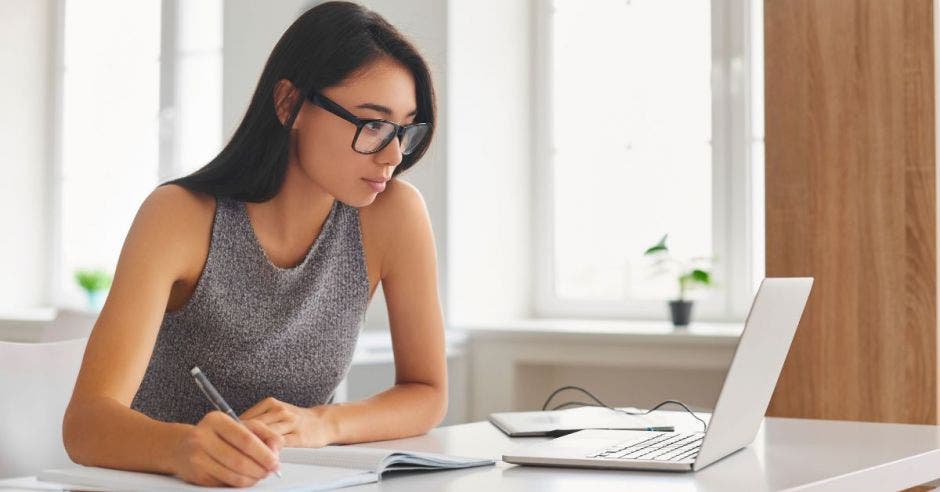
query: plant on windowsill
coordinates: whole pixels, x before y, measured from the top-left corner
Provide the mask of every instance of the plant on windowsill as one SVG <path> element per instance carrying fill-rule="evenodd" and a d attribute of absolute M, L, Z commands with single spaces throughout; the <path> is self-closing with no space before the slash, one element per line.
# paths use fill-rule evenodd
<path fill-rule="evenodd" d="M 669 301 L 669 305 L 672 322 L 675 327 L 687 327 L 690 321 L 693 301 L 686 299 L 686 293 L 691 289 L 697 287 L 710 287 L 714 285 L 710 269 L 713 258 L 705 257 L 695 257 L 684 261 L 675 258 L 666 245 L 668 233 L 661 238 L 659 242 L 645 251 L 644 256 L 649 256 L 655 259 L 654 266 L 658 269 L 658 273 L 665 273 L 670 271 L 677 275 L 679 287 L 678 299 Z"/>
<path fill-rule="evenodd" d="M 103 305 L 106 291 L 110 288 L 112 280 L 112 276 L 106 271 L 102 269 L 78 269 L 75 273 L 75 278 L 80 287 L 85 291 L 88 297 L 89 308 L 93 311 L 100 311 Z"/>

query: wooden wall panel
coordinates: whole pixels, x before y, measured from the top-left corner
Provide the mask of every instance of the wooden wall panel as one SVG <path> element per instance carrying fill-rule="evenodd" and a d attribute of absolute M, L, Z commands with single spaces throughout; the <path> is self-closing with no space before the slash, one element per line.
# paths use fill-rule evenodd
<path fill-rule="evenodd" d="M 767 415 L 891 422 L 937 423 L 938 373 L 937 278 L 937 227 L 935 150 L 933 9 L 931 0 L 765 0 L 766 276 L 815 276 L 816 283 Z"/>

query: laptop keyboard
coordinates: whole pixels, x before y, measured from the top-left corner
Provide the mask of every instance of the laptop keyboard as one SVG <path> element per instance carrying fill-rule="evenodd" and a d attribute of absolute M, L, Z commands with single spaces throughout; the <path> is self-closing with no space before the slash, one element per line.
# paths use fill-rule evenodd
<path fill-rule="evenodd" d="M 587 456 L 589 458 L 650 460 L 657 461 L 680 461 L 688 459 L 693 459 L 697 456 L 704 434 L 700 433 L 687 434 L 681 433 L 662 433 L 621 442 Z"/>

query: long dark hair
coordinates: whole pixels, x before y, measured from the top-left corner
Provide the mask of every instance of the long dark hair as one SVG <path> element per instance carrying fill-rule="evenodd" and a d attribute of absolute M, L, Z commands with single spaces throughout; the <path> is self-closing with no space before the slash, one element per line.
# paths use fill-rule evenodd
<path fill-rule="evenodd" d="M 427 64 L 417 50 L 401 33 L 378 14 L 352 2 L 332 1 L 315 6 L 303 13 L 284 33 L 269 56 L 246 113 L 230 140 L 218 155 L 206 165 L 189 175 L 166 182 L 181 185 L 191 190 L 244 201 L 261 202 L 271 199 L 281 187 L 288 163 L 291 127 L 304 98 L 300 97 L 289 120 L 283 125 L 275 112 L 274 90 L 279 79 L 287 79 L 305 94 L 310 94 L 339 83 L 370 63 L 386 56 L 396 59 L 411 72 L 415 83 L 417 110 L 415 121 L 429 123 L 429 133 L 414 152 L 405 156 L 393 172 L 394 177 L 413 166 L 425 153 L 431 141 L 436 121 L 436 107 L 435 96 Z"/>

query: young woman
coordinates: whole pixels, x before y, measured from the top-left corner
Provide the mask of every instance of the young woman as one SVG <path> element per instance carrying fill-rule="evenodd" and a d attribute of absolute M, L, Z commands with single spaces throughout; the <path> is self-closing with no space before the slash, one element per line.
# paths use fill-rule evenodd
<path fill-rule="evenodd" d="M 73 461 L 82 464 L 174 474 L 187 481 L 205 485 L 251 486 L 277 468 L 277 453 L 282 446 L 317 446 L 398 438 L 424 433 L 439 423 L 447 410 L 447 386 L 442 315 L 437 292 L 435 248 L 426 207 L 417 189 L 395 177 L 415 164 L 428 148 L 436 121 L 434 94 L 427 65 L 414 47 L 380 16 L 352 3 L 329 1 L 306 12 L 290 26 L 271 53 L 243 121 L 228 144 L 214 160 L 191 175 L 157 187 L 143 203 L 124 242 L 110 294 L 92 332 L 64 424 L 64 444 Z M 397 378 L 393 387 L 364 401 L 330 404 L 332 394 L 348 370 L 367 304 L 380 281 L 387 301 Z M 198 365 L 242 419 L 244 426 L 213 408 L 189 374 Z"/>

